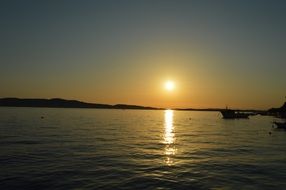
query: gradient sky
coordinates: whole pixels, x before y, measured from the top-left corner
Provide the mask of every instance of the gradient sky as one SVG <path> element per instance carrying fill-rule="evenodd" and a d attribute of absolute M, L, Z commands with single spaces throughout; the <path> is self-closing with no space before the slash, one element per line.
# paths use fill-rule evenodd
<path fill-rule="evenodd" d="M 0 97 L 45 98 L 58 97 L 68 99 L 76 99 L 88 102 L 107 103 L 112 104 L 121 103 L 163 107 L 193 107 L 198 108 L 217 107 L 250 108 L 262 109 L 282 105 L 286 92 L 286 1 L 272 0 L 227 0 L 223 1 L 219 0 L 178 0 L 174 1 L 164 0 L 128 0 L 104 0 L 100 1 L 74 0 L 19 1 L 9 0 L 0 2 L 0 22 L 1 26 L 0 35 Z M 174 80 L 177 88 L 172 92 L 165 91 L 163 87 L 164 81 L 169 79 Z"/>

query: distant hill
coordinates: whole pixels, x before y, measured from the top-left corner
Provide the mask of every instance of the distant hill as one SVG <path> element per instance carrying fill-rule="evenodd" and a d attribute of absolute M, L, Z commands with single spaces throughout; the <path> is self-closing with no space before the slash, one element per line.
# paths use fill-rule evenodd
<path fill-rule="evenodd" d="M 108 109 L 130 109 L 151 110 L 155 110 L 160 108 L 147 107 L 135 105 L 118 104 L 116 105 L 103 104 L 91 103 L 82 102 L 77 100 L 67 100 L 58 98 L 48 99 L 30 99 L 10 98 L 1 98 L 0 101 L 0 106 L 13 107 L 39 107 L 60 108 L 87 108 Z"/>
<path fill-rule="evenodd" d="M 39 107 L 60 108 L 85 108 L 106 109 L 127 109 L 148 110 L 161 110 L 165 108 L 162 108 L 148 107 L 136 105 L 121 104 L 117 104 L 113 105 L 108 104 L 88 103 L 76 100 L 67 100 L 59 98 L 46 99 L 42 99 L 34 98 L 36 99 L 28 98 L 30 99 L 14 98 L 0 98 L 0 107 Z M 185 111 L 220 111 L 225 109 L 217 108 L 200 108 L 202 109 L 194 108 L 176 108 L 172 110 Z M 257 112 L 260 110 L 234 110 L 236 111 L 253 112 Z M 286 108 L 286 103 L 282 106 L 285 111 Z M 280 108 L 271 108 L 274 109 L 282 109 Z M 266 112 L 264 111 L 259 111 L 262 112 Z"/>
<path fill-rule="evenodd" d="M 270 113 L 270 114 L 285 118 L 286 118 L 286 102 L 279 108 L 272 108 L 267 111 Z"/>

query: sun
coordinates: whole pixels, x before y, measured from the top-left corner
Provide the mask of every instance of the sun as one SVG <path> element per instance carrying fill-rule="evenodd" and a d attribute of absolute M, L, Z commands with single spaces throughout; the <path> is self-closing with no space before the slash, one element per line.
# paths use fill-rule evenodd
<path fill-rule="evenodd" d="M 165 86 L 164 84 L 166 90 L 169 91 L 173 91 L 175 88 L 175 83 L 173 81 L 169 80 L 165 82 Z"/>

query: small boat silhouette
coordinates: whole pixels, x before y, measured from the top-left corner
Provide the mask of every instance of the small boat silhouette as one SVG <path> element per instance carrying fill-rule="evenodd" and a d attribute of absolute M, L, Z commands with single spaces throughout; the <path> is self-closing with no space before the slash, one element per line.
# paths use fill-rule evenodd
<path fill-rule="evenodd" d="M 282 129 L 286 130 L 286 122 L 273 122 L 276 126 L 277 129 Z"/>
<path fill-rule="evenodd" d="M 229 109 L 225 108 L 227 109 L 223 110 L 220 111 L 223 116 L 224 119 L 248 119 L 251 114 L 252 113 L 248 113 L 238 112 L 234 110 Z"/>

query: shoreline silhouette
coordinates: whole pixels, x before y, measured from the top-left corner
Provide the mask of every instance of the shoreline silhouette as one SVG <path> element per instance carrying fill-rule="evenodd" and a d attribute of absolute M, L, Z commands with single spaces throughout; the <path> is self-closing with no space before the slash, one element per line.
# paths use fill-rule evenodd
<path fill-rule="evenodd" d="M 155 110 L 164 109 L 162 108 L 158 108 L 143 106 L 135 105 L 121 104 L 109 105 L 111 104 L 90 103 L 84 102 L 77 100 L 68 100 L 60 98 L 45 99 L 35 98 L 24 98 L 1 98 L 0 101 L 0 106 L 3 107 L 37 107 L 58 108 L 81 108 L 102 109 L 132 109 L 151 110 Z"/>
<path fill-rule="evenodd" d="M 59 108 L 79 108 L 102 109 L 119 109 L 152 110 L 164 110 L 168 108 L 161 108 L 146 106 L 137 105 L 121 104 L 116 104 L 112 105 L 110 104 L 94 103 L 90 103 L 77 100 L 68 100 L 60 98 L 42 99 L 44 98 L 13 98 L 10 97 L 6 98 L 0 98 L 0 107 L 36 107 Z M 182 111 L 219 111 L 226 110 L 223 108 L 173 108 L 173 110 Z M 264 114 L 273 108 L 266 110 L 244 109 L 233 109 L 236 111 L 251 112 L 255 112 L 259 114 Z"/>

